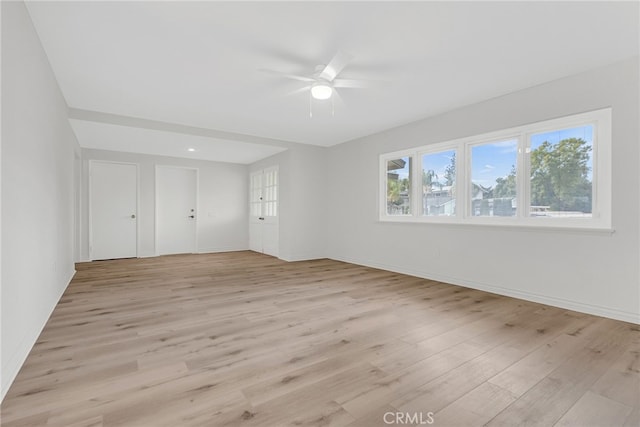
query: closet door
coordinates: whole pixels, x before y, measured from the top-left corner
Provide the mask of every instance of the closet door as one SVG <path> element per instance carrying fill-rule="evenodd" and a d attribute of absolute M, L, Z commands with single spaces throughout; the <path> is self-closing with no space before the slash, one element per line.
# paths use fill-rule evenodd
<path fill-rule="evenodd" d="M 188 253 L 197 253 L 197 169 L 168 166 L 156 166 L 156 251 L 158 255 Z"/>
<path fill-rule="evenodd" d="M 90 161 L 90 259 L 95 260 L 125 258 L 137 257 L 137 198 L 138 166 L 133 164 Z"/>

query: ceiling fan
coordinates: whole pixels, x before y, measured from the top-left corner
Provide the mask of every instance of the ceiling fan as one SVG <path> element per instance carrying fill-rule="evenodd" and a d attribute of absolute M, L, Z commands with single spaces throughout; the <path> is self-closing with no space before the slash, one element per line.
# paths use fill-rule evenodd
<path fill-rule="evenodd" d="M 310 116 L 312 116 L 311 103 L 312 99 L 319 100 L 333 100 L 334 96 L 338 96 L 337 88 L 363 88 L 367 87 L 366 82 L 359 80 L 336 78 L 339 74 L 348 64 L 353 59 L 353 55 L 339 50 L 327 65 L 317 65 L 314 73 L 308 76 L 295 75 L 268 69 L 261 69 L 260 71 L 278 75 L 286 78 L 301 81 L 307 83 L 304 87 L 291 93 L 292 94 L 309 91 L 310 93 Z"/>

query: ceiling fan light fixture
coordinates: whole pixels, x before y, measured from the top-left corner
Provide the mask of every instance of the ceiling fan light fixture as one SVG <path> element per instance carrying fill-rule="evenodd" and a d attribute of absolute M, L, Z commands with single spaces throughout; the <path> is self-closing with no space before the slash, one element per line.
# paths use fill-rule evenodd
<path fill-rule="evenodd" d="M 314 99 L 319 100 L 324 100 L 329 99 L 332 95 L 333 89 L 329 83 L 325 82 L 318 82 L 313 84 L 311 88 L 311 94 Z"/>

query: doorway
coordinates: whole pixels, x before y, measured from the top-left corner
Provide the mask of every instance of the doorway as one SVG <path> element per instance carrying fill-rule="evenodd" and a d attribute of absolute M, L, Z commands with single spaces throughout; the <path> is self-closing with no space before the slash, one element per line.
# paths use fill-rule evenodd
<path fill-rule="evenodd" d="M 198 170 L 191 168 L 156 165 L 156 253 L 159 255 L 193 253 L 197 252 L 197 198 Z"/>

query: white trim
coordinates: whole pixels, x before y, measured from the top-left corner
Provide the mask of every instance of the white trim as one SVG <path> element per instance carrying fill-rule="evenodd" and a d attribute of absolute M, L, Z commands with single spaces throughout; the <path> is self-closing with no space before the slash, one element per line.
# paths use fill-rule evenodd
<path fill-rule="evenodd" d="M 483 134 L 382 154 L 379 158 L 378 222 L 399 222 L 445 224 L 468 224 L 498 226 L 536 227 L 601 230 L 608 233 L 612 230 L 611 201 L 611 119 L 612 111 L 610 107 L 602 109 L 525 125 Z M 593 145 L 592 216 L 583 218 L 545 218 L 529 216 L 528 209 L 530 202 L 529 176 L 530 160 L 527 152 L 531 135 L 586 125 L 594 125 Z M 518 208 L 515 217 L 499 217 L 473 216 L 469 188 L 472 176 L 471 159 L 471 151 L 474 146 L 505 140 L 516 140 L 518 148 L 516 162 L 516 177 Z M 456 214 L 452 216 L 423 216 L 423 203 L 418 202 L 423 198 L 418 185 L 422 181 L 419 172 L 422 155 L 447 150 L 456 150 Z M 401 157 L 409 157 L 415 170 L 412 171 L 411 214 L 405 215 L 388 215 L 386 198 L 387 188 L 387 161 Z"/>
<path fill-rule="evenodd" d="M 196 209 L 194 221 L 195 221 L 194 234 L 194 247 L 192 253 L 199 253 L 198 244 L 198 223 L 200 210 L 199 201 L 199 168 L 195 167 L 155 164 L 154 171 L 154 240 L 154 256 L 169 255 L 171 254 L 160 254 L 158 251 L 158 194 L 159 196 L 158 187 L 158 168 L 165 168 L 181 169 L 190 170 L 194 170 L 196 174 L 195 193 L 195 201 Z"/>
<path fill-rule="evenodd" d="M 89 261 L 93 261 L 92 253 L 93 245 L 92 213 L 92 175 L 93 164 L 99 163 L 108 164 L 113 164 L 134 165 L 136 168 L 136 218 L 136 258 L 139 257 L 140 249 L 140 223 L 139 219 L 140 205 L 140 173 L 139 171 L 140 167 L 138 163 L 91 159 L 87 162 L 89 163 L 88 173 L 89 175 L 88 180 L 88 195 L 87 199 L 88 205 L 88 249 Z"/>
<path fill-rule="evenodd" d="M 374 262 L 367 260 L 361 260 L 347 257 L 331 256 L 330 259 L 368 267 L 374 268 L 436 281 L 447 284 L 450 284 L 483 291 L 533 302 L 584 313 L 592 315 L 600 316 L 632 323 L 640 324 L 640 313 L 629 312 L 612 308 L 584 303 L 522 291 L 515 290 L 468 280 L 443 275 L 428 273 L 414 269 L 387 264 Z"/>
<path fill-rule="evenodd" d="M 82 258 L 82 188 L 82 176 L 83 166 L 81 152 L 74 150 L 73 169 L 73 252 L 73 259 L 74 263 L 81 262 Z"/>
<path fill-rule="evenodd" d="M 442 220 L 425 221 L 417 220 L 396 221 L 394 220 L 379 220 L 380 223 L 404 224 L 407 226 L 427 226 L 434 225 L 438 227 L 468 228 L 471 229 L 494 228 L 500 230 L 511 230 L 524 232 L 545 233 L 549 232 L 556 235 L 561 234 L 611 236 L 617 231 L 613 228 L 575 227 L 540 225 L 528 225 L 520 223 L 505 224 L 503 223 L 489 223 L 453 221 L 447 221 L 447 217 L 435 217 Z"/>
<path fill-rule="evenodd" d="M 251 250 L 247 247 L 226 246 L 222 247 L 216 247 L 202 248 L 198 249 L 197 254 L 219 253 L 234 252 L 248 251 Z"/>
<path fill-rule="evenodd" d="M 325 259 L 327 258 L 326 254 L 320 254 L 312 252 L 300 254 L 294 254 L 296 255 L 291 254 L 279 255 L 278 258 L 284 261 L 289 262 L 307 261 L 310 260 Z"/>

